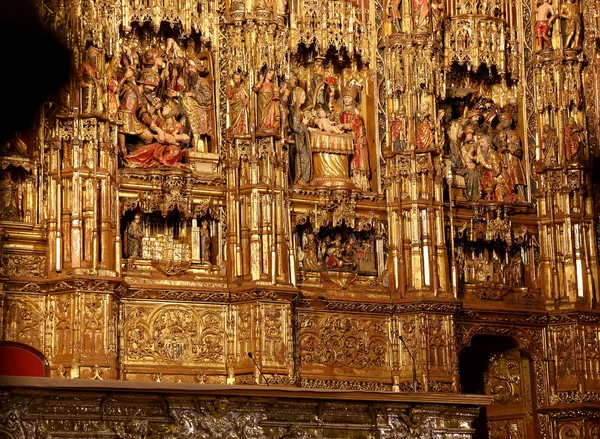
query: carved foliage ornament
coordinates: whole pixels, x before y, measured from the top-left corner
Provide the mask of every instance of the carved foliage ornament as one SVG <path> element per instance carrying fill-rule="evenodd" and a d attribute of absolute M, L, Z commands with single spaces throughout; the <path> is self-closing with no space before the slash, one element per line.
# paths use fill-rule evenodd
<path fill-rule="evenodd" d="M 317 364 L 326 366 L 364 368 L 385 368 L 388 364 L 389 341 L 386 331 L 384 322 L 362 318 L 352 318 L 334 315 L 329 317 L 310 315 L 302 315 L 300 322 L 301 331 L 300 338 L 300 354 L 302 363 Z"/>
<path fill-rule="evenodd" d="M 225 353 L 225 320 L 221 310 L 213 307 L 196 307 L 168 306 L 153 309 L 135 306 L 127 309 L 124 329 L 126 357 L 128 361 L 137 362 L 146 362 L 187 364 L 196 363 L 218 365 L 223 364 Z"/>

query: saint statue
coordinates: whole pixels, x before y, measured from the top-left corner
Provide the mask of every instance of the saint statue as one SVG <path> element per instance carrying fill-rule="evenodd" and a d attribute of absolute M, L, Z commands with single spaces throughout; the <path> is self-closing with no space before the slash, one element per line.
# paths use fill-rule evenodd
<path fill-rule="evenodd" d="M 201 262 L 211 264 L 211 241 L 210 230 L 208 226 L 208 222 L 205 220 L 203 220 L 201 225 L 200 232 L 200 252 Z"/>
<path fill-rule="evenodd" d="M 419 123 L 417 127 L 417 131 L 416 148 L 418 150 L 428 149 L 433 147 L 434 140 L 434 136 L 433 127 L 431 120 L 431 116 L 429 110 L 429 103 L 425 102 L 422 107 L 418 114 Z"/>
<path fill-rule="evenodd" d="M 89 46 L 86 51 L 86 59 L 79 68 L 78 74 L 78 78 L 82 91 L 82 113 L 88 113 L 97 114 L 102 113 L 103 107 L 103 92 L 100 72 L 97 66 L 97 62 L 99 51 L 95 46 Z"/>
<path fill-rule="evenodd" d="M 292 167 L 294 171 L 294 184 L 308 184 L 311 178 L 312 168 L 312 159 L 309 141 L 309 133 L 304 121 L 303 113 L 301 109 L 306 99 L 306 94 L 303 88 L 296 86 L 292 92 L 292 100 L 289 115 L 289 124 L 294 142 L 291 148 L 291 157 Z"/>
<path fill-rule="evenodd" d="M 340 114 L 340 119 L 343 129 L 347 131 L 352 131 L 353 136 L 354 150 L 350 164 L 350 172 L 352 181 L 357 188 L 364 191 L 370 191 L 370 181 L 371 173 L 369 159 L 369 154 L 367 142 L 365 125 L 357 107 L 357 99 L 359 92 L 358 88 L 352 86 L 347 89 L 343 97 L 343 108 Z"/>
<path fill-rule="evenodd" d="M 489 136 L 482 135 L 478 137 L 478 141 L 477 162 L 481 168 L 481 185 L 484 192 L 486 201 L 496 200 L 497 201 L 503 199 L 503 194 L 496 192 L 503 189 L 501 184 L 498 188 L 499 178 L 501 175 L 502 167 L 500 154 L 492 148 L 491 140 Z"/>
<path fill-rule="evenodd" d="M 229 135 L 234 136 L 246 134 L 249 132 L 248 118 L 249 114 L 248 106 L 249 102 L 249 97 L 244 83 L 243 83 L 241 74 L 237 72 L 233 74 L 233 76 L 226 90 L 226 94 L 229 105 Z"/>
<path fill-rule="evenodd" d="M 445 0 L 433 0 L 431 5 L 432 27 L 433 32 L 437 39 L 441 40 L 442 34 L 442 30 L 446 16 Z"/>
<path fill-rule="evenodd" d="M 523 287 L 523 261 L 520 253 L 516 253 L 511 260 L 511 272 L 512 282 L 513 286 L 518 287 Z"/>
<path fill-rule="evenodd" d="M 520 139 L 517 132 L 512 128 L 513 122 L 513 115 L 506 111 L 499 114 L 499 124 L 497 128 L 497 132 L 493 139 L 493 143 L 497 150 L 501 154 L 502 166 L 502 175 L 504 186 L 504 190 L 506 191 L 505 198 L 497 201 L 518 202 L 525 202 L 525 187 L 526 181 L 521 159 L 523 153 Z"/>
<path fill-rule="evenodd" d="M 426 29 L 429 24 L 429 13 L 430 9 L 429 0 L 413 0 L 412 4 L 413 8 L 414 26 L 415 29 Z"/>
<path fill-rule="evenodd" d="M 393 151 L 402 151 L 407 148 L 408 136 L 408 119 L 406 113 L 406 109 L 404 105 L 401 105 L 398 110 L 394 115 L 390 125 L 391 137 L 391 142 Z"/>
<path fill-rule="evenodd" d="M 400 9 L 402 0 L 388 0 L 387 11 L 387 17 L 393 25 L 399 26 L 401 18 L 401 13 Z"/>
<path fill-rule="evenodd" d="M 206 76 L 209 72 L 203 61 L 198 64 L 192 60 L 188 60 L 186 68 L 187 74 L 187 90 L 184 94 L 182 101 L 184 111 L 191 129 L 193 150 L 199 152 L 209 152 L 208 141 L 214 138 L 215 134 L 213 95 L 213 89 Z"/>
<path fill-rule="evenodd" d="M 462 168 L 458 169 L 458 174 L 463 176 L 465 186 L 462 193 L 467 201 L 479 201 L 481 198 L 482 189 L 481 184 L 481 174 L 477 162 L 478 146 L 476 141 L 474 140 L 472 126 L 468 125 L 465 129 L 465 139 L 461 146 L 460 159 L 455 162 L 462 164 Z"/>
<path fill-rule="evenodd" d="M 128 225 L 125 236 L 126 240 L 127 258 L 142 258 L 142 238 L 144 238 L 144 234 L 142 230 L 141 219 L 141 214 L 136 214 L 132 222 Z"/>
<path fill-rule="evenodd" d="M 574 118 L 570 117 L 567 122 L 567 124 L 564 129 L 565 152 L 566 158 L 568 162 L 576 162 L 580 160 L 581 152 L 581 146 L 583 135 L 583 128 L 579 127 L 576 122 Z"/>
<path fill-rule="evenodd" d="M 13 180 L 11 172 L 4 170 L 2 179 L 0 181 L 0 219 L 12 221 L 20 221 L 22 218 L 21 193 L 19 184 Z"/>
<path fill-rule="evenodd" d="M 581 20 L 580 7 L 572 0 L 567 0 L 561 7 L 559 17 L 565 20 L 565 30 L 564 49 L 575 49 L 579 47 L 581 28 Z"/>
<path fill-rule="evenodd" d="M 265 74 L 261 77 L 253 89 L 257 94 L 257 131 L 264 133 L 278 133 L 280 120 L 280 116 L 278 103 L 279 97 L 279 90 L 273 82 L 276 72 L 272 69 L 268 69 Z"/>
<path fill-rule="evenodd" d="M 549 124 L 545 124 L 543 128 L 542 137 L 542 152 L 543 156 L 542 159 L 544 165 L 549 167 L 558 165 L 558 148 L 559 140 L 555 129 L 550 126 Z"/>
<path fill-rule="evenodd" d="M 303 267 L 307 269 L 317 269 L 321 266 L 319 263 L 317 256 L 317 242 L 316 244 L 314 233 L 307 233 L 305 242 L 302 248 L 303 254 Z"/>
<path fill-rule="evenodd" d="M 539 49 L 542 50 L 546 48 L 552 49 L 551 32 L 551 26 L 556 17 L 554 10 L 549 0 L 541 0 L 537 8 L 535 30 Z"/>
<path fill-rule="evenodd" d="M 138 137 L 147 142 L 152 141 L 153 136 L 148 127 L 143 124 L 139 119 L 146 110 L 146 101 L 136 82 L 134 69 L 128 67 L 121 81 L 122 85 L 121 96 L 117 118 L 119 122 L 118 141 L 120 152 L 123 156 L 127 154 L 126 141 L 127 136 L 133 136 Z"/>

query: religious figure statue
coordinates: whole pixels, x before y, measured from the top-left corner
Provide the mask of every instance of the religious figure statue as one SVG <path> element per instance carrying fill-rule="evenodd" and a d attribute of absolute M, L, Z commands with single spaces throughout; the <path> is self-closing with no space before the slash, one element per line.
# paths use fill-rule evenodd
<path fill-rule="evenodd" d="M 387 11 L 387 17 L 393 25 L 399 26 L 401 18 L 401 4 L 402 0 L 388 0 Z"/>
<path fill-rule="evenodd" d="M 275 71 L 272 69 L 268 69 L 265 74 L 261 77 L 253 89 L 257 94 L 257 122 L 258 132 L 273 134 L 278 133 L 280 121 L 280 116 L 278 103 L 279 97 L 279 90 L 273 82 Z"/>
<path fill-rule="evenodd" d="M 307 269 L 316 269 L 321 268 L 317 256 L 317 242 L 316 244 L 314 233 L 307 233 L 305 242 L 302 248 L 303 254 L 303 267 Z"/>
<path fill-rule="evenodd" d="M 492 148 L 491 137 L 483 135 L 478 137 L 478 146 L 477 157 L 476 159 L 481 168 L 481 185 L 485 195 L 485 200 L 489 201 L 498 199 L 502 200 L 504 194 L 497 194 L 496 190 L 501 188 L 497 188 L 498 181 L 501 176 L 502 167 L 500 154 Z"/>
<path fill-rule="evenodd" d="M 121 82 L 124 83 L 122 87 L 120 105 L 117 114 L 117 118 L 119 122 L 118 139 L 119 150 L 122 155 L 127 155 L 126 141 L 128 136 L 138 137 L 147 142 L 152 141 L 153 135 L 147 127 L 138 119 L 144 111 L 146 113 L 146 101 L 137 84 L 136 83 L 135 74 L 132 68 L 127 68 L 124 76 Z"/>
<path fill-rule="evenodd" d="M 182 100 L 183 108 L 191 128 L 192 145 L 195 152 L 209 152 L 208 141 L 214 139 L 215 133 L 213 94 L 212 87 L 206 77 L 209 72 L 203 61 L 198 66 L 194 60 L 187 60 L 187 89 Z"/>
<path fill-rule="evenodd" d="M 333 124 L 331 120 L 329 119 L 327 114 L 323 106 L 319 104 L 316 109 L 316 118 L 313 118 L 313 121 L 318 128 L 323 131 L 330 133 L 342 134 L 343 130 L 337 126 Z"/>
<path fill-rule="evenodd" d="M 144 234 L 142 230 L 141 219 L 141 214 L 136 214 L 132 222 L 127 226 L 125 239 L 126 237 L 127 258 L 142 258 L 142 239 L 144 238 Z"/>
<path fill-rule="evenodd" d="M 404 105 L 401 105 L 395 113 L 391 122 L 390 126 L 392 150 L 395 151 L 401 151 L 406 150 L 407 146 L 408 138 L 408 119 L 406 113 L 406 109 Z"/>
<path fill-rule="evenodd" d="M 556 166 L 558 163 L 558 148 L 559 140 L 555 129 L 548 124 L 543 125 L 542 140 L 542 161 L 545 166 Z"/>
<path fill-rule="evenodd" d="M 581 155 L 581 146 L 583 139 L 583 128 L 578 126 L 574 118 L 570 116 L 564 129 L 565 152 L 566 158 L 568 162 L 576 162 L 580 161 Z"/>
<path fill-rule="evenodd" d="M 241 73 L 235 72 L 226 90 L 226 95 L 228 99 L 229 107 L 229 135 L 233 137 L 239 135 L 247 134 L 249 131 L 249 112 L 248 108 L 249 100 L 249 96 L 244 83 L 243 84 Z"/>
<path fill-rule="evenodd" d="M 463 143 L 462 143 L 460 155 L 460 161 L 457 160 L 456 163 L 462 163 L 463 168 L 458 170 L 458 174 L 463 176 L 465 184 L 463 191 L 463 195 L 467 201 L 478 201 L 481 197 L 482 188 L 481 187 L 481 176 L 477 161 L 477 154 L 478 152 L 477 143 L 474 139 L 472 134 L 467 131 L 467 134 Z"/>
<path fill-rule="evenodd" d="M 205 220 L 203 220 L 201 225 L 200 232 L 200 252 L 201 262 L 206 263 L 211 263 L 211 241 L 210 230 L 208 226 L 208 222 Z"/>
<path fill-rule="evenodd" d="M 432 28 L 434 34 L 438 40 L 441 40 L 442 34 L 442 30 L 446 16 L 445 0 L 432 0 L 431 6 Z"/>
<path fill-rule="evenodd" d="M 161 74 L 160 70 L 164 62 L 157 49 L 151 48 L 144 53 L 142 58 L 144 67 L 141 73 L 140 82 L 143 87 L 143 92 L 146 96 L 149 102 L 156 105 L 157 98 L 156 93 L 161 83 Z"/>
<path fill-rule="evenodd" d="M 21 200 L 22 202 L 20 187 L 18 183 L 12 179 L 12 173 L 5 169 L 3 172 L 2 180 L 0 180 L 0 220 L 19 221 L 22 219 L 22 209 Z"/>
<path fill-rule="evenodd" d="M 413 0 L 412 3 L 413 8 L 414 26 L 415 29 L 426 29 L 429 24 L 429 13 L 430 9 L 429 0 Z"/>
<path fill-rule="evenodd" d="M 350 172 L 352 181 L 358 189 L 365 191 L 370 191 L 370 181 L 371 173 L 369 161 L 369 154 L 366 136 L 366 131 L 364 121 L 357 108 L 357 99 L 359 92 L 358 88 L 352 86 L 347 89 L 343 98 L 343 108 L 340 114 L 340 119 L 343 129 L 347 131 L 352 131 L 353 135 L 354 151 L 350 164 Z"/>
<path fill-rule="evenodd" d="M 289 124 L 294 142 L 291 148 L 291 152 L 290 157 L 294 176 L 293 180 L 294 184 L 308 184 L 311 178 L 312 166 L 312 159 L 309 141 L 309 133 L 304 121 L 302 106 L 305 102 L 306 98 L 306 94 L 303 88 L 299 87 L 295 87 L 292 92 L 292 99 L 289 117 Z"/>
<path fill-rule="evenodd" d="M 520 139 L 517 132 L 512 128 L 513 122 L 513 115 L 506 111 L 499 114 L 499 125 L 497 128 L 497 132 L 493 139 L 493 144 L 501 155 L 502 165 L 502 178 L 506 195 L 498 201 L 514 202 L 525 202 L 525 185 L 526 181 L 521 159 L 523 153 Z"/>
<path fill-rule="evenodd" d="M 581 21 L 580 6 L 572 0 L 567 0 L 561 7 L 560 13 L 557 15 L 561 18 L 565 20 L 565 32 L 564 49 L 575 49 L 579 47 L 581 28 Z"/>
<path fill-rule="evenodd" d="M 538 4 L 536 15 L 536 19 L 535 30 L 539 49 L 542 50 L 548 47 L 552 50 L 551 31 L 551 26 L 556 17 L 555 16 L 555 12 L 549 0 L 541 0 Z"/>
<path fill-rule="evenodd" d="M 97 66 L 97 62 L 99 51 L 95 46 L 89 46 L 86 51 L 86 59 L 79 68 L 77 77 L 82 90 L 82 113 L 98 114 L 103 112 L 103 89 L 100 72 Z"/>
<path fill-rule="evenodd" d="M 418 113 L 419 123 L 417 127 L 416 149 L 421 150 L 431 148 L 433 147 L 434 139 L 434 135 L 430 112 L 429 111 L 429 103 L 425 102 L 422 107 Z"/>
<path fill-rule="evenodd" d="M 342 107 L 339 101 L 340 93 L 336 86 L 337 82 L 335 78 L 327 78 L 324 87 L 324 98 L 326 107 L 330 114 L 330 118 L 333 120 L 339 120 L 339 115 L 342 109 Z"/>
<path fill-rule="evenodd" d="M 289 78 L 285 78 L 281 83 L 280 88 L 279 111 L 280 115 L 280 130 L 284 138 L 289 135 L 289 111 L 291 100 L 291 93 L 292 91 Z"/>
<path fill-rule="evenodd" d="M 511 260 L 511 274 L 512 282 L 513 286 L 518 287 L 523 287 L 523 261 L 520 253 L 516 253 Z"/>
<path fill-rule="evenodd" d="M 137 147 L 134 151 L 123 158 L 125 163 L 130 167 L 143 168 L 150 168 L 176 166 L 186 167 L 181 163 L 182 157 L 182 152 L 179 145 L 190 141 L 189 135 L 183 133 L 183 126 L 175 120 L 175 116 L 179 114 L 179 110 L 177 104 L 173 101 L 166 101 L 163 105 L 161 111 L 161 116 L 155 121 L 150 121 L 150 129 L 154 132 L 153 137 L 156 141 L 152 143 Z M 144 116 L 149 117 L 148 112 Z"/>
<path fill-rule="evenodd" d="M 325 249 L 324 255 L 325 259 L 325 266 L 328 268 L 343 268 L 342 249 L 342 239 L 341 234 L 337 233 L 333 241 L 330 237 L 326 237 L 323 242 Z"/>
<path fill-rule="evenodd" d="M 119 94 L 121 84 L 118 78 L 117 71 L 118 65 L 120 61 L 120 56 L 114 56 L 109 64 L 107 71 L 107 76 L 108 80 L 107 85 L 107 93 L 108 115 L 109 119 L 113 121 L 117 119 L 119 107 L 120 107 Z"/>

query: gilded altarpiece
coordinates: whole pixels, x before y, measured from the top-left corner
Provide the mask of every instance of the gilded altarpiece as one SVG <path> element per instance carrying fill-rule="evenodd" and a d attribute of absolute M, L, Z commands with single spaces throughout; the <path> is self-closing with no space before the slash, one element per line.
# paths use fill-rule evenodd
<path fill-rule="evenodd" d="M 598 157 L 600 8 L 591 0 L 496 1 L 406 0 L 185 1 L 39 0 L 40 15 L 74 54 L 71 79 L 39 109 L 32 129 L 15 134 L 0 145 L 0 285 L 2 339 L 29 344 L 49 358 L 53 377 L 111 379 L 197 384 L 293 386 L 312 388 L 449 394 L 462 392 L 461 357 L 478 337 L 511 340 L 510 348 L 488 354 L 479 391 L 494 398 L 487 412 L 488 437 L 594 437 L 598 430 L 599 360 L 598 302 L 598 192 L 594 164 Z M 324 437 L 317 424 L 302 432 L 287 424 L 275 426 L 251 410 L 219 408 L 215 401 L 204 401 L 192 411 L 184 400 L 165 424 L 177 432 L 230 430 L 233 437 Z M 378 407 L 366 424 L 381 437 L 429 437 L 411 413 L 397 415 Z M 151 428 L 140 424 L 111 424 L 113 437 L 149 437 Z M 324 409 L 301 409 L 318 421 Z M 452 437 L 471 437 L 473 431 L 453 432 Z"/>

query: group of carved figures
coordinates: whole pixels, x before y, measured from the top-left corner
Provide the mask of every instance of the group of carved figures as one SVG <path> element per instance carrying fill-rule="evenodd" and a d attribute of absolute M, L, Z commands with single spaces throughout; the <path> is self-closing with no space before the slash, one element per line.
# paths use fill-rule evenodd
<path fill-rule="evenodd" d="M 439 135 L 447 135 L 451 160 L 451 166 L 454 176 L 454 187 L 462 189 L 462 195 L 466 201 L 473 202 L 481 200 L 510 203 L 522 203 L 526 201 L 526 175 L 523 164 L 524 155 L 521 139 L 515 128 L 517 115 L 516 107 L 511 103 L 499 108 L 491 99 L 479 98 L 473 105 L 465 109 L 463 116 L 450 121 L 447 132 Z M 559 139 L 556 129 L 547 123 L 543 128 L 540 145 L 540 151 L 535 167 L 538 171 L 543 167 L 558 166 L 561 162 L 559 155 Z M 564 155 L 568 164 L 581 163 L 584 138 L 583 128 L 578 125 L 574 118 L 569 117 L 563 131 L 564 143 Z"/>
<path fill-rule="evenodd" d="M 105 68 L 106 86 L 101 69 L 100 51 L 94 45 L 87 48 L 85 60 L 79 68 L 78 77 L 81 88 L 82 114 L 105 114 L 118 125 L 118 138 L 119 150 L 124 164 L 129 167 L 148 168 L 168 166 L 182 166 L 182 147 L 189 146 L 197 152 L 208 152 L 215 135 L 215 123 L 213 89 L 210 59 L 209 55 L 186 53 L 173 39 L 168 38 L 163 50 L 151 46 L 144 50 L 123 46 L 120 52 L 112 58 Z"/>
<path fill-rule="evenodd" d="M 215 140 L 216 125 L 215 121 L 214 88 L 210 54 L 203 52 L 185 51 L 170 37 L 163 47 L 133 48 L 124 45 L 103 70 L 99 50 L 93 46 L 88 47 L 85 60 L 77 71 L 81 91 L 82 113 L 89 115 L 105 114 L 118 125 L 118 144 L 123 164 L 128 167 L 147 168 L 184 166 L 182 149 L 187 147 L 197 152 L 209 152 Z M 231 139 L 252 134 L 282 136 L 290 145 L 292 183 L 309 184 L 312 174 L 312 159 L 309 128 L 350 138 L 354 149 L 351 154 L 349 176 L 358 189 L 370 191 L 370 166 L 365 123 L 357 107 L 360 89 L 350 84 L 341 94 L 335 78 L 331 78 L 321 89 L 321 103 L 307 102 L 307 90 L 299 85 L 295 77 L 279 78 L 273 69 L 262 68 L 251 90 L 241 73 L 234 73 L 225 90 L 228 101 L 227 116 L 227 137 Z M 255 96 L 255 108 L 251 112 L 251 99 Z"/>
<path fill-rule="evenodd" d="M 541 50 L 553 50 L 552 34 L 553 24 L 557 19 L 561 19 L 565 22 L 563 38 L 563 44 L 565 49 L 580 49 L 580 42 L 582 22 L 581 17 L 580 6 L 576 0 L 566 0 L 562 5 L 558 14 L 555 11 L 550 0 L 539 0 L 537 5 L 535 31 L 538 48 Z"/>
<path fill-rule="evenodd" d="M 294 184 L 309 185 L 314 173 L 313 153 L 311 149 L 311 138 L 313 130 L 336 136 L 346 136 L 353 146 L 349 166 L 350 177 L 357 188 L 364 191 L 370 191 L 370 163 L 365 124 L 358 108 L 359 87 L 351 85 L 344 89 L 341 100 L 336 78 L 328 78 L 315 93 L 312 100 L 306 88 L 298 84 L 298 80 L 293 74 L 278 83 L 274 70 L 268 69 L 259 78 L 253 89 L 256 94 L 256 134 L 261 135 L 281 135 L 290 146 L 291 179 Z M 228 101 L 228 136 L 232 138 L 247 136 L 250 132 L 250 94 L 241 73 L 234 73 L 226 90 Z M 330 155 L 324 159 L 328 168 L 336 173 L 335 159 Z"/>
<path fill-rule="evenodd" d="M 472 106 L 465 109 L 464 115 L 450 122 L 448 133 L 449 146 L 455 187 L 461 188 L 465 200 L 471 202 L 480 200 L 513 203 L 526 202 L 526 176 L 522 162 L 523 152 L 521 140 L 515 128 L 517 111 L 515 105 L 509 104 L 500 108 L 490 99 L 481 98 Z"/>
<path fill-rule="evenodd" d="M 302 243 L 299 249 L 299 261 L 303 269 L 308 270 L 356 270 L 361 261 L 373 259 L 374 250 L 372 241 L 368 239 L 362 239 L 353 233 L 345 234 L 343 238 L 341 233 L 334 233 L 322 237 L 310 231 L 302 235 Z"/>
<path fill-rule="evenodd" d="M 438 149 L 435 140 L 435 133 L 436 129 L 441 136 L 442 132 L 442 123 L 445 110 L 439 110 L 437 119 L 435 125 L 432 120 L 429 102 L 424 102 L 416 115 L 416 131 L 414 145 L 409 143 L 409 126 L 412 122 L 412 118 L 408 117 L 405 105 L 400 105 L 397 111 L 393 111 L 390 123 L 390 138 L 393 152 L 397 152 L 415 149 L 421 151 L 433 149 Z"/>

